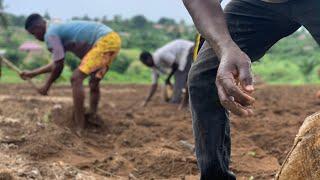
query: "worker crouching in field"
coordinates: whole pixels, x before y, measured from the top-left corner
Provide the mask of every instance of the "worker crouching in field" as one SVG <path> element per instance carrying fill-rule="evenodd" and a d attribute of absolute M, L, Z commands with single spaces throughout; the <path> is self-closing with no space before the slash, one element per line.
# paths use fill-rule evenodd
<path fill-rule="evenodd" d="M 141 62 L 147 66 L 147 67 L 152 68 L 152 85 L 149 94 L 143 104 L 145 107 L 151 99 L 155 93 L 158 85 L 158 79 L 161 74 L 169 74 L 165 81 L 166 85 L 171 85 L 171 79 L 173 75 L 175 80 L 173 87 L 173 94 L 169 101 L 172 103 L 180 103 L 182 100 L 183 89 L 186 87 L 188 73 L 192 64 L 193 56 L 192 57 L 194 43 L 190 41 L 184 40 L 176 40 L 167 44 L 161 48 L 157 50 L 152 54 L 148 52 L 141 52 L 140 58 Z M 184 97 L 184 100 L 189 98 Z M 182 103 L 188 102 L 186 100 Z M 188 94 L 186 91 L 186 95 Z"/>
<path fill-rule="evenodd" d="M 39 89 L 39 93 L 43 95 L 47 95 L 52 83 L 61 75 L 64 65 L 65 52 L 69 51 L 73 53 L 77 56 L 82 59 L 80 65 L 73 73 L 71 80 L 73 94 L 74 108 L 74 118 L 75 118 L 77 134 L 81 134 L 81 132 L 85 126 L 85 120 L 84 97 L 85 99 L 83 84 L 84 79 L 90 76 L 90 115 L 95 118 L 100 97 L 100 89 L 99 84 L 101 80 L 107 72 L 112 62 L 117 55 L 121 47 L 121 40 L 118 34 L 108 27 L 100 23 L 83 21 L 71 21 L 66 23 L 56 24 L 48 24 L 39 14 L 32 14 L 27 19 L 25 23 L 25 29 L 37 39 L 45 42 L 49 50 L 52 54 L 52 62 L 45 66 L 29 71 L 25 71 L 20 74 L 23 79 L 32 78 L 38 75 L 46 73 L 51 73 L 44 86 Z"/>

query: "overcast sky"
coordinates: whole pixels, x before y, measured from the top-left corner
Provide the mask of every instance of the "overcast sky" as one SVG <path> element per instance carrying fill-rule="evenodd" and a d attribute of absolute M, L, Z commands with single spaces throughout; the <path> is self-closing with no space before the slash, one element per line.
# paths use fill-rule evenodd
<path fill-rule="evenodd" d="M 21 15 L 21 14 L 26 15 L 36 12 L 42 14 L 47 11 L 53 18 L 69 19 L 74 16 L 82 16 L 86 14 L 91 17 L 101 17 L 105 15 L 110 18 L 116 15 L 121 15 L 124 17 L 131 17 L 138 14 L 143 14 L 149 19 L 156 21 L 162 17 L 168 17 L 173 18 L 177 20 L 184 20 L 189 23 L 193 23 L 191 19 L 183 5 L 182 0 L 4 0 L 5 4 L 7 7 L 6 11 L 14 14 Z"/>

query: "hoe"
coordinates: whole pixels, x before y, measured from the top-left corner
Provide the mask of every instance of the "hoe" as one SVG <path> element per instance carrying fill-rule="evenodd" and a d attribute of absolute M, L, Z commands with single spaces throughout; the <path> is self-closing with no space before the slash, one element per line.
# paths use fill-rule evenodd
<path fill-rule="evenodd" d="M 9 68 L 14 71 L 18 74 L 19 74 L 23 71 L 20 69 L 12 63 L 12 62 L 5 58 L 1 56 L 0 57 L 0 78 L 2 74 L 1 69 L 1 64 L 3 63 Z M 34 82 L 30 79 L 25 80 L 36 90 L 38 90 L 38 88 Z"/>

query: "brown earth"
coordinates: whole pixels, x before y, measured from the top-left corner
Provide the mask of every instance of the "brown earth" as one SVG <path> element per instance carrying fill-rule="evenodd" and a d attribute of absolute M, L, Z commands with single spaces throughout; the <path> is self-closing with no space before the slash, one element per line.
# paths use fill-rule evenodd
<path fill-rule="evenodd" d="M 102 99 L 99 109 L 99 113 L 105 125 L 101 127 L 89 126 L 81 139 L 72 132 L 72 103 L 70 86 L 62 86 L 54 88 L 50 93 L 50 98 L 38 96 L 28 85 L 6 85 L 0 84 L 0 179 L 26 179 L 30 178 L 37 179 L 197 179 L 198 172 L 196 162 L 192 148 L 193 140 L 190 114 L 188 110 L 179 111 L 176 106 L 164 103 L 161 99 L 159 92 L 153 102 L 146 108 L 140 108 L 140 104 L 148 90 L 146 86 L 134 85 L 105 85 L 102 89 Z M 290 149 L 296 134 L 305 117 L 319 110 L 320 102 L 315 96 L 318 86 L 259 86 L 255 94 L 257 101 L 255 105 L 255 116 L 248 118 L 241 118 L 232 116 L 232 170 L 238 175 L 239 179 L 272 179 L 287 153 Z"/>

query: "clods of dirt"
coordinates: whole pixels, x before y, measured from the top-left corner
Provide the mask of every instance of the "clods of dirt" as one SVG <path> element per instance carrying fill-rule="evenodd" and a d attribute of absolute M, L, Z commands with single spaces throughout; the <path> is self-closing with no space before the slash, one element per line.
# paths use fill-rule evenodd
<path fill-rule="evenodd" d="M 32 90 L 23 85 L 3 85 L 0 92 L 0 177 L 11 176 L 16 179 L 32 178 L 39 179 L 142 179 L 197 179 L 199 173 L 194 152 L 194 142 L 190 111 L 180 111 L 176 105 L 165 104 L 162 100 L 161 93 L 157 93 L 153 101 L 145 108 L 140 108 L 137 104 L 143 100 L 148 87 L 139 85 L 108 85 L 102 87 L 101 103 L 99 107 L 99 121 L 104 122 L 102 126 L 88 126 L 83 137 L 76 136 L 73 131 L 74 124 L 72 114 L 71 88 L 65 86 L 57 87 L 52 90 L 50 95 L 55 98 L 44 98 L 39 96 Z M 231 168 L 237 175 L 239 180 L 250 179 L 267 180 L 272 179 L 291 147 L 295 136 L 305 117 L 319 110 L 320 106 L 319 100 L 314 98 L 315 94 L 320 87 L 316 86 L 272 86 L 264 85 L 258 87 L 254 95 L 257 100 L 255 107 L 255 116 L 247 118 L 241 118 L 231 115 L 232 148 Z"/>

